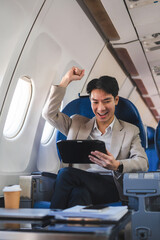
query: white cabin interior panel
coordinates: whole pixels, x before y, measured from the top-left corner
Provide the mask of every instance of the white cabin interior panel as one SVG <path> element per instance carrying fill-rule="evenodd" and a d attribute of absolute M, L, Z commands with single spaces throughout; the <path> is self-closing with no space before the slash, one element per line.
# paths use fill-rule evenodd
<path fill-rule="evenodd" d="M 93 79 L 94 78 L 99 77 L 105 75 L 112 76 L 116 78 L 118 82 L 120 88 L 125 80 L 126 76 L 125 74 L 110 52 L 105 45 L 103 49 L 101 52 L 95 62 L 93 66 L 85 84 L 81 93 L 82 95 L 86 95 L 86 87 L 89 81 Z M 116 72 L 115 70 L 116 68 Z"/>
<path fill-rule="evenodd" d="M 25 43 L 30 31 L 39 12 L 42 6 L 43 6 L 44 0 L 37 0 L 33 2 L 32 0 L 24 1 L 26 0 L 8 0 L 6 1 L 1 1 L 0 14 L 0 30 L 1 34 L 0 41 L 0 53 L 1 51 L 0 58 L 0 110 L 2 106 L 4 97 L 5 99 L 5 94 L 10 83 L 13 72 Z"/>

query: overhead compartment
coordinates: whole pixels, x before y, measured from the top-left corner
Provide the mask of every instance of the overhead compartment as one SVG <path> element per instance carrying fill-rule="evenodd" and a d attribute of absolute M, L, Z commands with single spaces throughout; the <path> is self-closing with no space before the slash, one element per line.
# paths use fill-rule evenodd
<path fill-rule="evenodd" d="M 108 1 L 104 0 L 101 0 L 102 4 L 111 20 L 113 25 L 115 28 L 120 38 L 118 39 L 112 39 L 108 37 L 109 41 L 113 44 L 117 44 L 126 43 L 137 40 L 138 38 L 138 37 L 131 19 L 128 13 L 128 11 L 123 1 L 117 0 Z"/>
<path fill-rule="evenodd" d="M 146 0 L 126 0 L 122 1 L 116 0 L 109 1 L 103 0 L 77 0 L 88 17 L 106 43 L 110 50 L 121 67 L 132 82 L 136 86 L 146 105 L 157 121 L 159 120 L 160 116 L 159 112 L 160 106 L 160 93 L 159 89 L 160 81 L 160 56 L 159 52 L 160 48 L 160 41 L 159 24 L 160 20 L 159 15 L 160 5 L 160 1 Z"/>
<path fill-rule="evenodd" d="M 126 0 L 126 3 L 128 7 L 129 12 L 139 37 L 139 40 L 142 46 L 144 53 L 144 55 L 146 58 L 152 78 L 149 80 L 154 82 L 156 88 L 156 92 L 151 91 L 151 88 L 148 88 L 148 95 L 149 93 L 148 99 L 149 99 L 148 103 L 152 112 L 157 119 L 158 120 L 159 120 L 160 112 L 160 27 L 159 29 L 160 23 L 160 19 L 159 15 L 160 11 L 160 1 L 148 0 L 140 0 L 136 1 L 130 0 Z M 146 87 L 147 89 L 147 84 Z"/>
<path fill-rule="evenodd" d="M 120 61 L 130 76 L 143 98 L 146 104 L 150 110 L 157 121 L 159 120 L 160 116 L 160 28 L 159 30 L 160 23 L 160 19 L 159 15 L 160 9 L 160 1 L 146 0 L 131 0 L 119 1 L 117 0 L 109 1 L 101 0 L 102 3 L 108 15 L 111 19 L 114 26 L 120 38 L 119 40 L 108 39 L 114 49 L 117 57 Z"/>

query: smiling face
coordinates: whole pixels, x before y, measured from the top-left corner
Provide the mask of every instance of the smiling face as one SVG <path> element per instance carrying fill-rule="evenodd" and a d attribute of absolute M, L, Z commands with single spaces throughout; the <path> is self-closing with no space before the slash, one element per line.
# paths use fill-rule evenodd
<path fill-rule="evenodd" d="M 100 89 L 96 89 L 92 90 L 90 98 L 91 102 L 91 106 L 94 113 L 96 117 L 96 120 L 99 128 L 101 125 L 105 125 L 105 127 L 109 126 L 110 124 L 113 120 L 114 119 L 115 107 L 118 103 L 119 98 L 117 95 L 114 99 L 114 96 L 111 94 L 106 93 L 104 90 Z"/>

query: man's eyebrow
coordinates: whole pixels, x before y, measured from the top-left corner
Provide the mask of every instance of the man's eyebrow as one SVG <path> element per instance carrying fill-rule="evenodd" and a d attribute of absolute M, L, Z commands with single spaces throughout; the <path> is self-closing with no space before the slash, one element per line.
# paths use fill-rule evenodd
<path fill-rule="evenodd" d="M 109 100 L 113 98 L 111 97 L 109 97 L 104 99 L 102 100 Z"/>
<path fill-rule="evenodd" d="M 108 97 L 104 99 L 101 101 L 111 100 L 112 98 L 113 97 Z M 93 98 L 91 98 L 91 100 L 95 101 L 99 101 L 97 99 Z"/>

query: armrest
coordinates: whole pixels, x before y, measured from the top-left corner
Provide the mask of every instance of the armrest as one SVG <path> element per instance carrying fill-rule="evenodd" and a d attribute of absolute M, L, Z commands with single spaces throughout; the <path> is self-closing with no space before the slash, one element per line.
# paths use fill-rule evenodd
<path fill-rule="evenodd" d="M 54 179 L 56 179 L 57 175 L 57 174 L 52 173 L 48 172 L 42 172 L 42 176 Z"/>
<path fill-rule="evenodd" d="M 36 174 L 36 176 L 39 175 L 51 178 L 56 179 L 57 175 L 57 174 L 49 172 L 42 172 L 38 171 L 40 172 L 33 172 L 30 174 L 35 176 Z"/>

